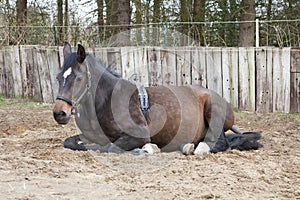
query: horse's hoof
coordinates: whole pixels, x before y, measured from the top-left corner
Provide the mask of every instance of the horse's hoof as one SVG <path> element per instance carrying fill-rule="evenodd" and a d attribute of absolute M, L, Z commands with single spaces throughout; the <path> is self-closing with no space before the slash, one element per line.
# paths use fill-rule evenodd
<path fill-rule="evenodd" d="M 160 150 L 156 144 L 149 143 L 145 144 L 142 148 L 143 150 L 150 154 L 159 153 L 160 151 Z"/>
<path fill-rule="evenodd" d="M 183 154 L 186 155 L 192 155 L 194 151 L 194 144 L 192 143 L 186 143 L 188 144 L 181 145 L 180 149 Z"/>
<path fill-rule="evenodd" d="M 200 142 L 194 152 L 195 155 L 201 155 L 208 154 L 210 151 L 210 147 L 204 142 Z"/>

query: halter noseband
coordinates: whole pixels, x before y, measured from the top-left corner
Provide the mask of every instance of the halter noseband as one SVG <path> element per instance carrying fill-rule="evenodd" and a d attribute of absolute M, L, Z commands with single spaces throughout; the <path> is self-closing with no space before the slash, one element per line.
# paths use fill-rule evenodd
<path fill-rule="evenodd" d="M 56 98 L 56 100 L 61 100 L 67 103 L 72 106 L 72 114 L 76 114 L 73 111 L 73 109 L 77 107 L 80 103 L 80 102 L 83 98 L 88 92 L 91 86 L 91 75 L 89 69 L 88 63 L 86 61 L 87 77 L 88 79 L 85 90 L 83 92 L 76 101 L 72 101 L 72 100 L 63 96 L 58 95 Z"/>

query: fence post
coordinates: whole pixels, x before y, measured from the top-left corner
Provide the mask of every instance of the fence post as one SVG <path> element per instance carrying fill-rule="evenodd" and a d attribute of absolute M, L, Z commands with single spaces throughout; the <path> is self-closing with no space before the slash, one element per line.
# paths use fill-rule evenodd
<path fill-rule="evenodd" d="M 256 46 L 258 49 L 259 45 L 259 19 L 257 18 L 255 22 L 256 24 Z"/>
<path fill-rule="evenodd" d="M 165 46 L 168 47 L 168 23 L 166 20 L 165 25 Z"/>

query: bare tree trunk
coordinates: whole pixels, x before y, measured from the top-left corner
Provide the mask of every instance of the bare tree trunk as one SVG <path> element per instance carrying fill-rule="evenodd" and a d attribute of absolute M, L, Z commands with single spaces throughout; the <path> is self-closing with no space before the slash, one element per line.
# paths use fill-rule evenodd
<path fill-rule="evenodd" d="M 59 45 L 62 45 L 63 40 L 62 42 L 63 28 L 62 30 L 63 22 L 63 0 L 57 0 L 57 7 L 58 5 L 57 12 L 57 26 L 58 28 L 57 33 L 58 33 L 57 37 L 57 41 Z"/>
<path fill-rule="evenodd" d="M 134 3 L 135 1 L 136 13 L 136 24 L 142 24 L 142 4 L 141 0 L 135 0 Z M 140 29 L 140 25 L 138 28 L 137 26 L 137 34 L 136 32 L 137 36 L 136 34 L 137 45 L 138 43 L 139 45 L 142 40 L 142 34 Z"/>
<path fill-rule="evenodd" d="M 64 40 L 69 40 L 69 32 L 70 30 L 68 29 L 69 23 L 69 11 L 68 0 L 65 0 L 65 4 L 64 19 Z"/>
<path fill-rule="evenodd" d="M 98 38 L 100 42 L 104 40 L 104 30 L 103 26 L 104 24 L 103 9 L 103 0 L 97 0 L 97 17 L 98 33 Z"/>
<path fill-rule="evenodd" d="M 272 7 L 272 0 L 268 0 L 267 9 L 267 14 L 266 18 L 268 21 L 272 19 L 271 17 L 272 9 L 271 11 Z M 269 27 L 267 23 L 266 30 L 267 34 L 266 35 L 266 42 L 267 42 L 266 44 L 267 46 L 270 45 L 269 40 Z"/>
<path fill-rule="evenodd" d="M 196 22 L 204 22 L 205 20 L 205 0 L 194 0 L 193 15 L 193 21 Z M 205 37 L 203 29 L 203 24 L 198 24 L 200 25 L 194 25 L 193 35 L 193 39 L 200 45 L 205 45 Z"/>
<path fill-rule="evenodd" d="M 118 45 L 125 46 L 130 44 L 130 16 L 131 18 L 130 12 L 131 14 L 130 5 L 130 0 L 119 0 L 119 9 L 118 19 L 120 27 L 120 31 L 118 35 Z"/>
<path fill-rule="evenodd" d="M 153 23 L 159 23 L 161 18 L 160 13 L 161 0 L 154 0 L 153 17 Z M 155 27 L 153 30 L 153 36 L 152 45 L 159 45 L 160 42 L 159 37 L 159 33 L 160 29 L 159 25 L 154 25 Z"/>
<path fill-rule="evenodd" d="M 27 0 L 17 0 L 16 2 L 17 16 L 16 14 L 17 20 L 17 26 L 25 26 L 27 21 Z M 17 44 L 21 44 L 19 43 L 23 40 L 25 42 L 26 35 L 26 31 L 25 27 L 19 27 L 17 31 Z"/>
<path fill-rule="evenodd" d="M 118 21 L 118 10 L 119 2 L 116 0 L 105 0 L 106 5 L 106 9 L 107 15 L 106 24 L 108 27 L 106 31 L 104 32 L 106 33 L 105 38 L 108 38 L 118 33 L 117 29 Z M 108 26 L 112 25 L 111 26 L 111 27 Z"/>
<path fill-rule="evenodd" d="M 241 23 L 240 26 L 239 41 L 238 46 L 254 46 L 254 33 L 255 23 L 253 22 L 244 22 L 246 23 Z M 255 0 L 242 0 L 242 11 L 240 21 L 254 21 L 256 16 L 255 9 Z"/>
<path fill-rule="evenodd" d="M 189 22 L 189 15 L 188 4 L 187 0 L 180 0 L 180 14 L 181 22 L 185 22 L 183 23 Z M 184 35 L 189 36 L 189 26 L 188 24 L 184 24 L 182 25 L 182 29 L 181 31 Z M 184 38 L 182 42 L 181 40 L 181 45 L 186 45 L 187 41 L 186 40 L 187 37 L 182 37 Z"/>

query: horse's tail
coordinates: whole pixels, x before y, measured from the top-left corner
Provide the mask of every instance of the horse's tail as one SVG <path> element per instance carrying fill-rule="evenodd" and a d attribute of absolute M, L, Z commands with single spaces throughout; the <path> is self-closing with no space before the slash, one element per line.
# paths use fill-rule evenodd
<path fill-rule="evenodd" d="M 232 134 L 226 135 L 226 138 L 228 142 L 231 149 L 235 149 L 243 151 L 244 150 L 249 150 L 253 149 L 256 150 L 261 147 L 262 147 L 262 144 L 257 141 L 260 139 L 261 139 L 261 133 L 257 132 L 245 132 L 241 134 Z"/>

